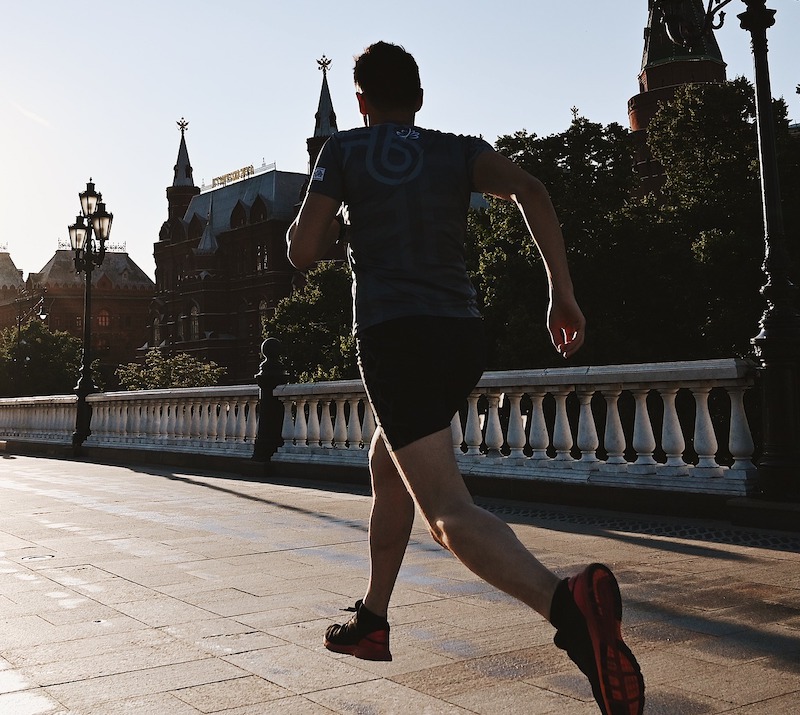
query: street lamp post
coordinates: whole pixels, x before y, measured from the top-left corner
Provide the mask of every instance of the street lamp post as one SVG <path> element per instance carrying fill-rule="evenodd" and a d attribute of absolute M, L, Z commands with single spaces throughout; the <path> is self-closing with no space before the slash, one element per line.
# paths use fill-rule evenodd
<path fill-rule="evenodd" d="M 789 277 L 779 184 L 773 110 L 768 61 L 767 29 L 775 23 L 775 11 L 765 8 L 765 0 L 744 0 L 748 10 L 738 15 L 742 28 L 750 33 L 754 61 L 756 109 L 765 239 L 765 255 L 763 270 L 767 280 L 762 290 L 767 306 L 760 321 L 760 332 L 752 341 L 762 365 L 762 391 L 764 398 L 764 448 L 758 467 L 765 491 L 769 496 L 800 500 L 800 382 L 800 317 L 795 306 L 796 289 Z"/>
<path fill-rule="evenodd" d="M 90 429 L 92 413 L 92 409 L 86 400 L 88 395 L 98 391 L 91 376 L 91 307 L 92 273 L 94 269 L 102 264 L 105 254 L 105 244 L 109 236 L 113 215 L 107 212 L 101 195 L 95 191 L 94 185 L 90 179 L 84 192 L 79 193 L 81 205 L 81 214 L 76 217 L 76 222 L 68 227 L 76 271 L 84 274 L 83 348 L 80 378 L 75 388 L 77 400 L 76 427 L 71 439 L 74 456 L 80 455 L 82 445 L 91 433 Z"/>
<path fill-rule="evenodd" d="M 758 463 L 760 483 L 767 497 L 800 501 L 800 316 L 795 305 L 796 289 L 789 277 L 779 183 L 773 109 L 768 61 L 767 29 L 775 24 L 775 10 L 765 8 L 766 0 L 743 0 L 747 10 L 738 16 L 742 28 L 750 33 L 755 73 L 754 79 L 764 231 L 765 257 L 762 267 L 767 281 L 761 290 L 767 304 L 759 324 L 760 332 L 751 341 L 761 362 L 760 377 L 762 400 L 763 453 Z M 720 27 L 724 18 L 721 8 L 732 0 L 709 0 L 703 27 L 686 31 L 690 24 L 679 0 L 659 0 L 668 34 L 676 44 L 690 45 L 700 34 Z M 714 18 L 718 13 L 720 21 L 715 25 Z"/>

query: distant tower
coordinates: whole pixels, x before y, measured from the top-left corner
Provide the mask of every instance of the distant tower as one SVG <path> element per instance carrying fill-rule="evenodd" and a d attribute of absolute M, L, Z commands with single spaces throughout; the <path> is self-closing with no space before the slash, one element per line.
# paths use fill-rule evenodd
<path fill-rule="evenodd" d="M 185 139 L 185 134 L 189 123 L 183 118 L 176 123 L 181 132 L 181 137 L 177 159 L 174 169 L 174 178 L 172 186 L 166 189 L 168 204 L 168 220 L 175 219 L 183 220 L 192 198 L 201 192 L 195 185 Z"/>
<path fill-rule="evenodd" d="M 643 194 L 659 189 L 663 184 L 663 171 L 660 165 L 652 159 L 647 144 L 647 127 L 662 102 L 671 100 L 679 87 L 686 84 L 721 82 L 726 81 L 725 64 L 711 27 L 704 28 L 705 9 L 702 0 L 684 0 L 678 4 L 671 3 L 670 16 L 666 18 L 660 2 L 648 0 L 648 21 L 644 33 L 644 50 L 639 81 L 639 93 L 628 101 L 629 121 L 635 148 L 635 168 L 641 180 L 641 190 Z M 676 41 L 685 43 L 679 46 Z"/>
<path fill-rule="evenodd" d="M 317 158 L 325 142 L 334 132 L 338 131 L 335 112 L 333 106 L 327 80 L 327 74 L 332 61 L 324 55 L 317 61 L 318 65 L 323 74 L 322 86 L 319 101 L 318 109 L 315 116 L 315 127 L 313 136 L 307 139 L 307 146 L 309 157 L 309 174 L 316 163 Z"/>

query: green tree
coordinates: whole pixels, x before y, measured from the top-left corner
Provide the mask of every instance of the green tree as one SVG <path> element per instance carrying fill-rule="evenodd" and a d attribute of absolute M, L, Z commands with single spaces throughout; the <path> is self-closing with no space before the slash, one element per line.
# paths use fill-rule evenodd
<path fill-rule="evenodd" d="M 680 88 L 672 102 L 665 103 L 649 127 L 650 148 L 666 170 L 667 182 L 661 195 L 633 199 L 629 132 L 616 125 L 602 126 L 578 117 L 565 132 L 542 138 L 523 132 L 497 139 L 497 149 L 546 183 L 561 221 L 578 298 L 587 316 L 587 343 L 571 364 L 595 364 L 677 360 L 748 354 L 764 304 L 758 293 L 764 278 L 760 269 L 764 251 L 753 90 L 743 79 L 727 83 Z M 490 200 L 488 210 L 470 216 L 469 266 L 481 299 L 490 337 L 490 368 L 503 369 L 560 364 L 552 350 L 545 330 L 546 282 L 539 258 L 513 204 Z M 792 198 L 800 193 L 800 141 L 790 136 L 785 102 L 775 101 L 776 129 L 787 238 L 800 233 L 800 209 Z"/>
<path fill-rule="evenodd" d="M 351 334 L 351 275 L 348 267 L 340 262 L 325 261 L 319 263 L 307 273 L 305 285 L 280 302 L 274 314 L 264 322 L 264 336 L 276 338 L 282 342 L 285 365 L 294 378 L 302 382 L 356 378 L 358 374 L 355 353 L 355 342 Z"/>
<path fill-rule="evenodd" d="M 72 393 L 78 379 L 81 362 L 82 342 L 63 330 L 52 332 L 38 319 L 34 318 L 20 326 L 19 333 L 16 326 L 3 329 L 0 333 L 0 392 L 4 396 L 23 396 L 65 394 Z"/>
<path fill-rule="evenodd" d="M 610 216 L 624 206 L 634 185 L 631 154 L 627 131 L 617 124 L 603 126 L 578 116 L 565 132 L 544 137 L 522 132 L 498 138 L 497 149 L 546 184 L 561 221 L 575 282 L 591 331 L 610 329 L 604 311 L 608 303 L 602 299 L 608 293 L 605 272 L 616 267 L 609 257 L 609 248 L 616 239 L 611 232 Z M 489 364 L 492 369 L 508 369 L 559 364 L 559 359 L 551 348 L 545 322 L 547 295 L 546 277 L 537 251 L 513 203 L 490 199 L 488 211 L 471 214 L 469 222 L 468 264 L 479 294 L 490 340 Z M 601 363 L 609 356 L 608 341 L 590 332 L 586 349 L 579 353 L 578 360 Z"/>
<path fill-rule="evenodd" d="M 117 367 L 116 374 L 121 386 L 128 390 L 164 389 L 173 388 L 204 387 L 217 385 L 226 372 L 226 368 L 218 366 L 214 361 L 204 362 L 185 353 L 179 353 L 172 356 L 166 356 L 157 348 L 152 348 L 146 354 L 144 364 L 130 363 Z"/>
<path fill-rule="evenodd" d="M 649 126 L 648 140 L 654 156 L 663 164 L 667 177 L 662 200 L 655 217 L 669 226 L 674 242 L 690 248 L 694 263 L 691 306 L 699 326 L 697 351 L 704 357 L 751 353 L 750 338 L 758 332 L 757 324 L 765 305 L 758 292 L 765 279 L 761 269 L 764 253 L 764 239 L 754 95 L 753 86 L 743 77 L 727 83 L 684 86 L 677 91 L 673 101 L 663 105 Z M 800 142 L 790 137 L 786 103 L 780 99 L 773 103 L 786 236 L 791 238 L 800 228 L 800 213 L 795 198 L 800 190 Z M 796 241 L 786 241 L 796 260 Z"/>

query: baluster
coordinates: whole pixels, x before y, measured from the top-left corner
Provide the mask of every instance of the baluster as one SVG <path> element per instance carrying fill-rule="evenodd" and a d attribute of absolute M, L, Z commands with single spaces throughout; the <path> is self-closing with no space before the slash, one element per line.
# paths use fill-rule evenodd
<path fill-rule="evenodd" d="M 711 385 L 698 385 L 691 388 L 695 401 L 696 406 L 694 432 L 694 445 L 698 458 L 698 462 L 693 472 L 701 476 L 713 477 L 722 475 L 722 469 L 715 460 L 718 444 L 708 406 L 708 401 Z"/>
<path fill-rule="evenodd" d="M 751 460 L 754 449 L 754 443 L 747 418 L 744 403 L 745 386 L 730 386 L 728 390 L 731 406 L 729 442 L 729 449 L 734 460 L 730 470 L 739 470 L 749 473 L 754 473 L 755 467 Z"/>
<path fill-rule="evenodd" d="M 298 398 L 296 406 L 296 414 L 294 434 L 295 444 L 299 447 L 306 447 L 308 443 L 308 423 L 306 415 L 306 407 L 307 401 L 303 398 Z"/>
<path fill-rule="evenodd" d="M 228 398 L 228 409 L 226 419 L 226 442 L 228 447 L 233 446 L 238 440 L 239 419 L 241 407 L 240 399 L 234 397 Z"/>
<path fill-rule="evenodd" d="M 311 447 L 318 447 L 320 444 L 321 429 L 319 415 L 318 411 L 319 399 L 313 398 L 308 401 L 309 406 L 308 429 L 308 445 Z"/>
<path fill-rule="evenodd" d="M 208 440 L 210 444 L 218 441 L 219 417 L 218 411 L 219 407 L 219 404 L 215 397 L 210 397 L 208 407 L 209 412 L 208 419 Z"/>
<path fill-rule="evenodd" d="M 666 474 L 683 475 L 688 474 L 688 468 L 683 456 L 685 449 L 685 441 L 676 406 L 676 397 L 679 387 L 660 387 L 660 392 L 664 408 L 661 443 L 666 456 L 665 466 L 658 470 Z"/>
<path fill-rule="evenodd" d="M 349 449 L 356 449 L 360 448 L 362 437 L 361 425 L 359 417 L 359 404 L 360 400 L 358 396 L 351 396 L 349 399 L 349 419 L 347 429 L 346 437 Z"/>
<path fill-rule="evenodd" d="M 626 465 L 625 455 L 625 437 L 620 417 L 618 401 L 622 390 L 617 388 L 603 389 L 603 395 L 606 402 L 606 413 L 604 445 L 607 454 L 606 465 Z M 612 471 L 616 471 L 619 467 L 614 467 Z"/>
<path fill-rule="evenodd" d="M 508 426 L 507 441 L 510 451 L 509 458 L 516 459 L 525 459 L 524 450 L 526 442 L 524 421 L 520 407 L 522 393 L 505 393 L 504 398 L 509 400 L 509 421 Z"/>
<path fill-rule="evenodd" d="M 480 395 L 473 393 L 467 398 L 468 407 L 465 434 L 465 440 L 467 448 L 466 455 L 476 455 L 480 454 L 480 448 L 482 441 L 482 437 L 478 407 L 478 403 Z"/>
<path fill-rule="evenodd" d="M 106 442 L 106 428 L 107 406 L 107 402 L 95 403 L 95 410 L 93 419 L 94 423 L 94 427 L 93 431 L 98 442 Z M 54 434 L 54 430 L 50 430 L 51 434 Z"/>
<path fill-rule="evenodd" d="M 488 406 L 485 441 L 487 449 L 487 455 L 495 457 L 502 457 L 501 450 L 504 442 L 504 438 L 500 421 L 498 408 L 500 399 L 500 394 L 487 394 Z"/>
<path fill-rule="evenodd" d="M 655 471 L 656 460 L 652 457 L 656 447 L 656 443 L 647 405 L 647 399 L 650 388 L 638 388 L 631 390 L 635 400 L 635 416 L 632 446 L 638 456 L 634 464 L 630 466 L 630 471 L 641 473 L 650 473 Z"/>
<path fill-rule="evenodd" d="M 133 425 L 132 436 L 134 442 L 141 441 L 143 435 L 142 432 L 142 420 L 143 404 L 141 399 L 135 399 L 132 404 L 133 414 L 132 427 Z"/>
<path fill-rule="evenodd" d="M 332 436 L 333 448 L 342 449 L 346 448 L 348 434 L 346 418 L 345 407 L 347 401 L 347 397 L 340 397 L 335 400 L 336 409 L 335 416 L 335 423 Z"/>
<path fill-rule="evenodd" d="M 142 400 L 140 403 L 140 421 L 139 428 L 140 440 L 146 443 L 150 442 L 152 438 L 151 426 L 151 413 L 152 405 L 150 400 Z"/>
<path fill-rule="evenodd" d="M 290 397 L 280 397 L 283 408 L 283 420 L 281 432 L 281 436 L 283 441 L 283 446 L 279 449 L 289 449 L 294 446 L 295 434 L 295 423 L 293 417 L 293 409 L 295 404 Z"/>
<path fill-rule="evenodd" d="M 362 429 L 362 439 L 365 447 L 368 447 L 371 443 L 375 430 L 376 432 L 377 427 L 373 410 L 371 405 L 368 399 L 364 399 L 364 419 Z"/>
<path fill-rule="evenodd" d="M 457 411 L 451 420 L 451 431 L 453 448 L 456 455 L 459 456 L 463 454 L 462 449 L 462 444 L 464 440 L 463 432 L 461 422 L 461 417 L 460 412 Z"/>
<path fill-rule="evenodd" d="M 247 398 L 246 427 L 245 437 L 244 440 L 249 444 L 254 444 L 257 433 L 257 427 L 258 419 L 257 415 L 258 409 L 258 400 L 256 396 Z"/>
<path fill-rule="evenodd" d="M 220 421 L 224 431 L 220 440 L 221 442 L 223 436 L 226 443 L 232 442 L 235 438 L 235 416 L 236 404 L 234 399 L 226 398 L 222 401 L 224 405 L 223 419 Z"/>
<path fill-rule="evenodd" d="M 596 455 L 599 444 L 599 440 L 592 408 L 592 399 L 596 389 L 588 386 L 576 391 L 580 405 L 578 427 L 577 444 L 582 456 L 578 463 L 582 467 L 595 468 L 599 461 Z"/>
<path fill-rule="evenodd" d="M 530 393 L 530 397 L 532 405 L 530 419 L 529 441 L 532 449 L 532 453 L 531 458 L 535 460 L 545 460 L 549 458 L 547 452 L 550 440 L 546 422 L 544 414 L 543 403 L 546 392 L 542 390 L 536 390 Z"/>
<path fill-rule="evenodd" d="M 176 431 L 178 427 L 178 416 L 177 412 L 178 408 L 178 401 L 174 398 L 168 398 L 165 402 L 165 408 L 167 412 L 166 419 L 167 422 L 166 429 L 167 440 L 169 444 L 175 444 Z"/>
<path fill-rule="evenodd" d="M 330 399 L 324 399 L 320 401 L 320 443 L 323 448 L 331 448 L 333 441 L 333 428 L 330 403 Z"/>
<path fill-rule="evenodd" d="M 189 438 L 189 442 L 194 445 L 199 444 L 200 420 L 199 408 L 200 402 L 199 397 L 194 397 L 187 401 L 187 409 L 189 412 L 188 426 Z"/>
<path fill-rule="evenodd" d="M 556 406 L 556 410 L 553 437 L 553 446 L 556 451 L 555 460 L 561 462 L 573 460 L 570 453 L 574 443 L 567 413 L 566 401 L 571 389 L 563 387 L 558 387 L 553 392 Z"/>
<path fill-rule="evenodd" d="M 202 445 L 209 441 L 210 405 L 210 401 L 208 397 L 204 396 L 199 400 L 199 408 L 198 437 Z"/>

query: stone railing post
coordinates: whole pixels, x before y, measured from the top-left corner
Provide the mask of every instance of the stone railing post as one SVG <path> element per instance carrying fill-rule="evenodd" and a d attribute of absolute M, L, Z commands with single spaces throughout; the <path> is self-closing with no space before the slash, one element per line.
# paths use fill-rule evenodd
<path fill-rule="evenodd" d="M 262 343 L 261 351 L 264 358 L 255 377 L 259 390 L 258 421 L 253 455 L 253 459 L 259 461 L 267 461 L 283 443 L 282 432 L 284 416 L 284 407 L 282 402 L 272 394 L 277 386 L 288 382 L 288 375 L 280 359 L 282 344 L 275 338 L 268 338 Z"/>

